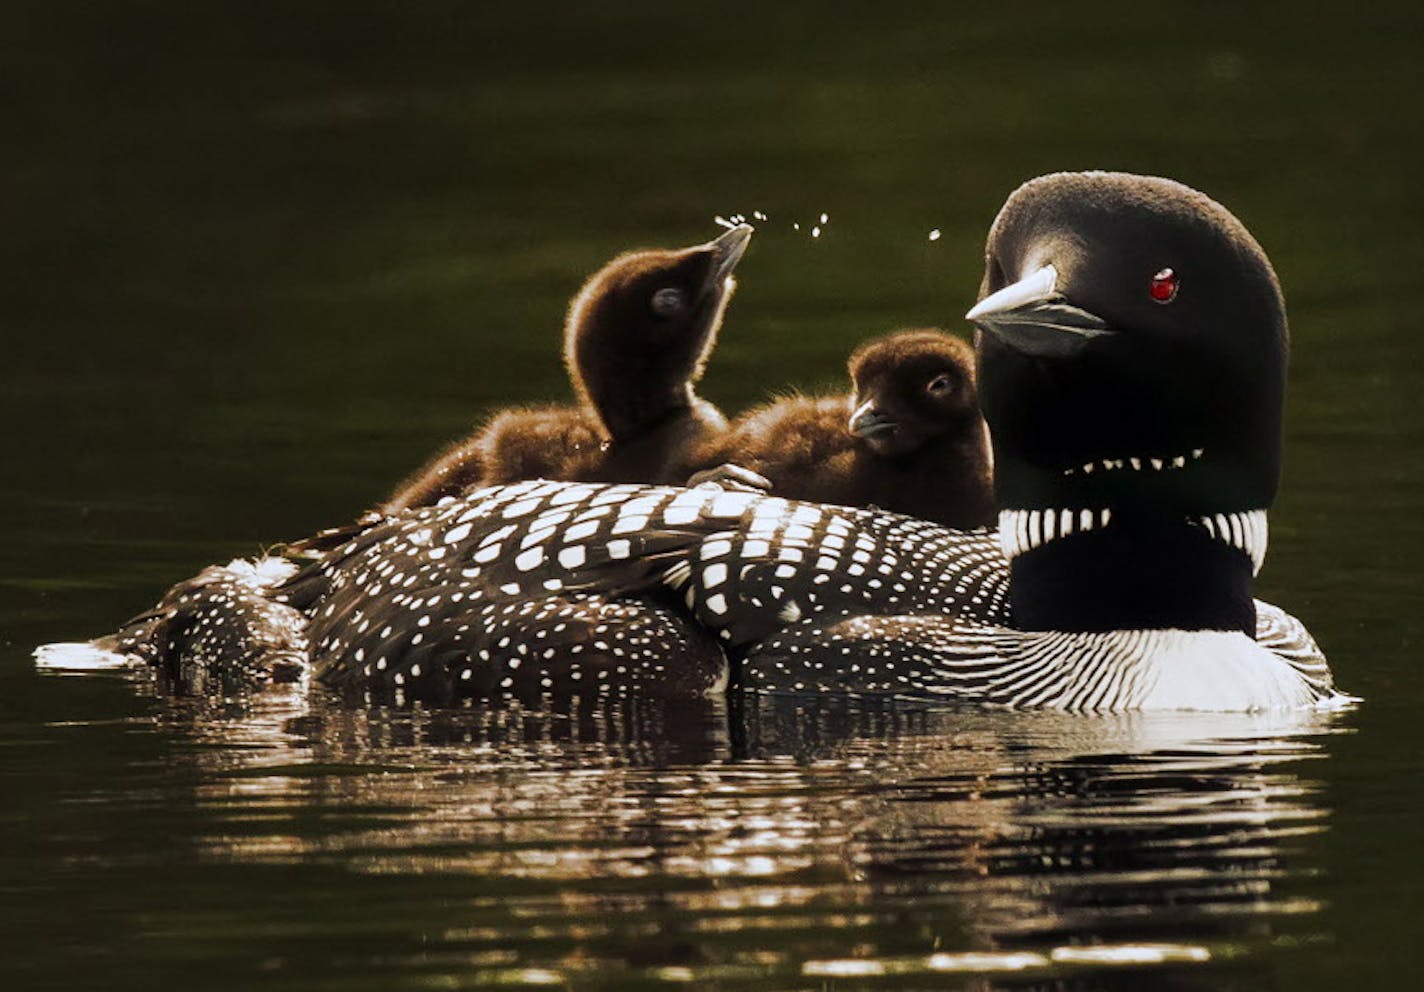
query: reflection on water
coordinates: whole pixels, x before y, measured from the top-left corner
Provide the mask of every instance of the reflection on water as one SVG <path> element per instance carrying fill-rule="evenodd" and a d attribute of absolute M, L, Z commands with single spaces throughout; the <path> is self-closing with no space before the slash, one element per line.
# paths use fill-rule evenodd
<path fill-rule="evenodd" d="M 442 894 L 420 909 L 420 947 L 347 955 L 350 969 L 376 965 L 499 982 L 629 981 L 723 983 L 774 977 L 795 983 L 871 977 L 912 982 L 957 973 L 1033 985 L 1092 975 L 1092 987 L 1142 974 L 1201 979 L 1310 932 L 1291 920 L 1318 908 L 1297 854 L 1299 839 L 1326 826 L 1304 759 L 1319 755 L 1331 716 L 1133 715 L 1102 717 L 946 711 L 823 700 L 758 699 L 543 714 L 516 709 L 358 711 L 292 695 L 222 712 L 173 702 L 160 711 L 161 732 L 187 742 L 171 775 L 187 781 L 202 825 L 185 842 L 199 865 L 322 866 Z"/>

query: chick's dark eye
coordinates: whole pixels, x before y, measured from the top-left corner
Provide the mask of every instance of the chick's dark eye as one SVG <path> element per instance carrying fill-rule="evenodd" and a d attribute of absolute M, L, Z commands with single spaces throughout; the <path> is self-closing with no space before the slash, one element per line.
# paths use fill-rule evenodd
<path fill-rule="evenodd" d="M 1156 302 L 1160 304 L 1171 303 L 1177 295 L 1179 288 L 1179 281 L 1178 277 L 1172 268 L 1162 268 L 1152 276 L 1149 286 L 1149 295 Z"/>
<path fill-rule="evenodd" d="M 934 395 L 943 395 L 952 389 L 953 385 L 953 379 L 948 375 L 940 375 L 929 382 L 926 387 L 927 391 Z"/>
<path fill-rule="evenodd" d="M 652 296 L 650 304 L 653 311 L 660 316 L 666 317 L 675 315 L 683 310 L 686 305 L 685 293 L 680 289 L 673 287 L 658 289 Z"/>

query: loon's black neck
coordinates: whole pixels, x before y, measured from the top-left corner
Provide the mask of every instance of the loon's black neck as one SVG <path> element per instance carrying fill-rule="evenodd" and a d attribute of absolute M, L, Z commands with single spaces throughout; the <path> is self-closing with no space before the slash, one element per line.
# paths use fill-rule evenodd
<path fill-rule="evenodd" d="M 1106 526 L 1097 515 L 1092 529 L 1070 528 L 1067 536 L 1033 540 L 1031 549 L 1010 549 L 1010 598 L 1013 626 L 1020 630 L 1085 632 L 1136 629 L 1167 629 L 1240 631 L 1254 637 L 1256 622 L 1252 591 L 1253 563 L 1247 552 L 1216 535 L 1210 527 L 1185 518 L 1140 517 L 1115 512 Z M 1006 537 L 1008 550 L 1013 538 Z"/>

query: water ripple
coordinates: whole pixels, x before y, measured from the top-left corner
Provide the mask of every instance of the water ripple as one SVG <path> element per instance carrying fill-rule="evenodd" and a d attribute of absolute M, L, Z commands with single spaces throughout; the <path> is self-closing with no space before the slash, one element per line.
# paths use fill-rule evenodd
<path fill-rule="evenodd" d="M 550 713 L 518 709 L 348 710 L 317 697 L 276 697 L 240 705 L 163 702 L 151 727 L 175 752 L 149 772 L 146 790 L 75 798 L 190 811 L 188 829 L 161 850 L 108 852 L 96 861 L 133 868 L 182 861 L 197 871 L 313 871 L 313 898 L 349 900 L 354 921 L 306 912 L 299 926 L 312 939 L 337 939 L 350 925 L 390 932 L 341 966 L 365 974 L 445 976 L 492 986 L 595 982 L 718 985 L 869 979 L 910 985 L 954 972 L 1029 983 L 1089 973 L 1108 983 L 1152 969 L 1234 968 L 1283 942 L 1315 939 L 1309 921 L 1321 905 L 1311 846 L 1330 818 L 1318 785 L 1305 774 L 1337 728 L 1334 715 L 1093 717 L 991 713 L 777 699 Z M 203 939 L 208 924 L 160 908 L 154 918 L 184 940 Z M 378 926 L 370 921 L 371 899 L 390 910 Z M 86 727 L 56 724 L 52 733 L 84 733 Z"/>

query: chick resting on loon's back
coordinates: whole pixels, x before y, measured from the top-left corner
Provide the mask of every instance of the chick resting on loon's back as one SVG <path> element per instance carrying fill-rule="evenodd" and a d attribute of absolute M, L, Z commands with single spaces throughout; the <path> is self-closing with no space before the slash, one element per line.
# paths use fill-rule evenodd
<path fill-rule="evenodd" d="M 755 409 L 737 419 L 725 434 L 702 446 L 696 457 L 699 470 L 730 462 L 764 477 L 778 496 L 850 506 L 872 506 L 957 527 L 989 526 L 994 519 L 988 438 L 976 397 L 972 349 L 965 342 L 936 329 L 906 330 L 867 341 L 850 356 L 848 366 L 853 392 L 837 397 L 788 397 Z"/>
<path fill-rule="evenodd" d="M 721 412 L 695 394 L 735 285 L 732 273 L 750 241 L 752 228 L 743 224 L 704 244 L 678 250 L 642 250 L 622 254 L 591 276 L 570 304 L 565 330 L 564 358 L 579 405 L 555 405 L 501 411 L 474 435 L 456 443 L 398 487 L 381 509 L 387 513 L 429 504 L 469 488 L 536 478 L 653 483 L 683 481 L 682 466 L 690 447 L 723 431 L 727 424 Z"/>

